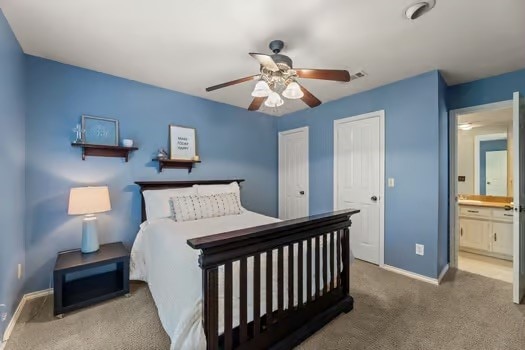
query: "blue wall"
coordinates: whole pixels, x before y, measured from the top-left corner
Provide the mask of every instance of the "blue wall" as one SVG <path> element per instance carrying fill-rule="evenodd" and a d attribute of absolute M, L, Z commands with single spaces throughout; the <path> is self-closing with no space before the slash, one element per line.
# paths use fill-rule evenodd
<path fill-rule="evenodd" d="M 333 120 L 380 110 L 385 110 L 386 163 L 385 168 L 386 178 L 395 178 L 396 187 L 385 189 L 385 263 L 397 267 L 434 278 L 437 277 L 439 178 L 440 163 L 439 106 L 439 73 L 434 71 L 369 91 L 326 103 L 316 108 L 297 112 L 279 119 L 278 128 L 281 131 L 309 125 L 310 131 L 310 210 L 312 214 L 333 210 Z M 425 256 L 419 256 L 415 254 L 415 243 L 425 244 Z"/>
<path fill-rule="evenodd" d="M 246 178 L 242 192 L 243 202 L 248 209 L 274 216 L 277 210 L 277 151 L 276 118 L 235 107 L 43 59 L 28 56 L 26 61 L 27 89 L 27 228 L 26 236 L 27 256 L 27 291 L 47 288 L 57 251 L 80 247 L 81 218 L 67 216 L 68 192 L 71 186 L 94 184 L 108 184 L 110 191 L 113 211 L 98 216 L 102 231 L 101 242 L 123 241 L 131 245 L 137 232 L 140 221 L 140 196 L 133 182 L 137 180 L 164 180 Z M 73 136 L 72 128 L 78 123 L 82 114 L 117 118 L 120 122 L 121 138 L 133 138 L 140 149 L 132 154 L 128 164 L 117 158 L 89 157 L 82 162 L 80 150 L 70 146 Z M 167 148 L 169 123 L 197 127 L 198 147 L 202 162 L 189 174 L 183 170 L 168 169 L 159 174 L 152 158 L 159 147 Z"/>
<path fill-rule="evenodd" d="M 519 91 L 525 96 L 525 69 L 520 70 L 488 78 L 449 87 L 448 92 L 448 109 L 450 110 L 503 101 L 507 100 L 511 100 L 514 92 Z"/>
<path fill-rule="evenodd" d="M 0 307 L 0 341 L 21 296 L 23 280 L 17 280 L 17 264 L 24 264 L 24 207 L 25 137 L 24 92 L 24 55 L 3 14 L 0 9 L 0 165 L 0 222 L 2 226 L 0 236 L 0 304 L 5 304 L 5 307 Z M 1 318 L 3 312 L 7 312 L 7 319 L 3 323 Z"/>

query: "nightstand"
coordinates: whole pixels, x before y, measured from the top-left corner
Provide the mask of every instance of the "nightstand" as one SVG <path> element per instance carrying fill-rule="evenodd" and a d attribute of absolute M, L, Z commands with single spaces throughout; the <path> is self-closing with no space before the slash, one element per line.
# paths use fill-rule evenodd
<path fill-rule="evenodd" d="M 97 252 L 84 254 L 79 250 L 72 250 L 58 253 L 54 271 L 54 314 L 60 318 L 65 313 L 122 295 L 129 295 L 129 265 L 130 255 L 128 250 L 122 242 L 101 245 Z"/>

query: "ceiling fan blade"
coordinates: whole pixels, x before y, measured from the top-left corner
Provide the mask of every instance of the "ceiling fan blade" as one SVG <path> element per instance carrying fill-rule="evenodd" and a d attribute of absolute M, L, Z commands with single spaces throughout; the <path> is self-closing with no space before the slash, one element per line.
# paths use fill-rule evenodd
<path fill-rule="evenodd" d="M 322 102 L 305 88 L 301 85 L 300 86 L 300 87 L 304 95 L 301 99 L 304 102 L 310 107 L 313 108 L 319 106 Z"/>
<path fill-rule="evenodd" d="M 249 55 L 259 61 L 260 65 L 273 72 L 276 72 L 280 70 L 279 68 L 270 55 L 257 53 L 249 53 Z"/>
<path fill-rule="evenodd" d="M 257 79 L 260 76 L 258 75 L 252 75 L 254 76 L 250 76 L 242 78 L 228 82 L 220 84 L 206 88 L 207 93 L 208 92 L 212 91 L 226 87 L 230 86 L 249 81 Z"/>
<path fill-rule="evenodd" d="M 267 97 L 255 97 L 248 108 L 249 111 L 255 111 L 259 109 L 264 101 L 265 101 Z"/>
<path fill-rule="evenodd" d="M 294 69 L 296 73 L 299 78 L 314 79 L 329 80 L 333 81 L 350 82 L 350 73 L 345 70 L 337 70 L 315 69 Z"/>

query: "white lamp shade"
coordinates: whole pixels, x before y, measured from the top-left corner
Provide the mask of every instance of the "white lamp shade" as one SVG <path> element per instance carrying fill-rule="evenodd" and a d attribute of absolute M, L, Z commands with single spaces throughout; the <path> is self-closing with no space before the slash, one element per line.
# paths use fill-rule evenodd
<path fill-rule="evenodd" d="M 98 213 L 110 211 L 111 207 L 108 186 L 98 186 L 96 187 L 82 187 L 72 188 L 70 191 L 68 213 L 70 215 L 81 215 Z"/>
<path fill-rule="evenodd" d="M 278 93 L 272 91 L 264 103 L 266 106 L 271 107 L 278 107 L 283 105 L 284 103 L 283 99 L 282 99 Z"/>
<path fill-rule="evenodd" d="M 258 81 L 256 84 L 254 89 L 251 95 L 254 97 L 267 97 L 272 92 L 268 84 L 264 81 Z"/>
<path fill-rule="evenodd" d="M 298 83 L 294 82 L 292 82 L 288 84 L 287 88 L 283 91 L 282 95 L 286 98 L 291 99 L 299 99 L 303 97 L 304 95 Z"/>

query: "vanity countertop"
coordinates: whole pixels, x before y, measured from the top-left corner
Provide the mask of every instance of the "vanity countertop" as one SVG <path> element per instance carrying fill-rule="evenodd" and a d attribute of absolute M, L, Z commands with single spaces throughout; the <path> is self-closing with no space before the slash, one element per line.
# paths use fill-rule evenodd
<path fill-rule="evenodd" d="M 504 208 L 512 205 L 510 204 L 512 203 L 497 202 L 485 201 L 475 200 L 463 199 L 459 199 L 457 204 L 462 205 L 476 206 L 485 207 L 500 208 Z"/>

